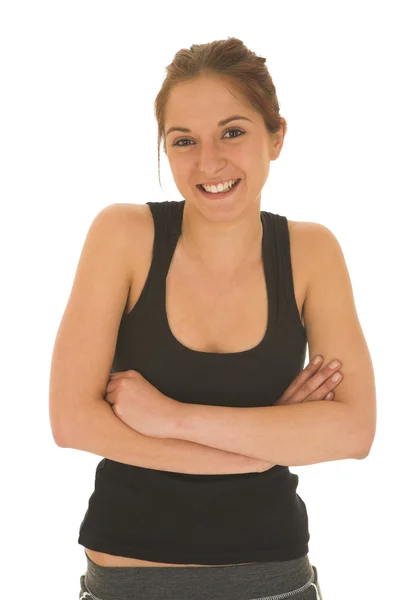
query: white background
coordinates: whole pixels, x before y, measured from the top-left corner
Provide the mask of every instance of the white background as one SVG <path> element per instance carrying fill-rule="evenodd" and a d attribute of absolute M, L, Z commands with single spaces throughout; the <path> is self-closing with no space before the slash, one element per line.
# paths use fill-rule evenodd
<path fill-rule="evenodd" d="M 289 129 L 280 158 L 272 164 L 262 198 L 262 208 L 294 220 L 320 222 L 332 230 L 341 244 L 352 280 L 357 310 L 373 361 L 377 387 L 378 428 L 369 458 L 290 468 L 301 477 L 298 492 L 306 503 L 310 522 L 310 560 L 317 566 L 324 600 L 394 598 L 399 592 L 397 580 L 399 552 L 398 500 L 394 491 L 398 469 L 399 394 L 397 385 L 399 324 L 398 279 L 399 129 L 399 41 L 394 2 L 319 1 L 199 2 L 140 3 L 123 1 L 12 1 L 0 4 L 1 281 L 1 332 L 4 369 L 2 383 L 2 597 L 72 600 L 79 595 L 79 578 L 87 566 L 83 548 L 77 544 L 78 530 L 94 485 L 94 471 L 100 456 L 55 446 L 49 423 L 49 371 L 54 341 L 70 292 L 83 242 L 92 220 L 102 208 L 112 203 L 181 200 L 161 149 L 161 175 L 164 191 L 159 187 L 157 169 L 157 129 L 153 105 L 167 68 L 180 47 L 238 36 L 250 49 L 266 58 Z"/>

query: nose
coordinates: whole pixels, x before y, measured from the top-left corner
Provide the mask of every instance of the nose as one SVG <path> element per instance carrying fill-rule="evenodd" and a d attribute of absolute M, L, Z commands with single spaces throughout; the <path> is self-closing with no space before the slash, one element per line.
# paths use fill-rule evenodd
<path fill-rule="evenodd" d="M 216 173 L 225 169 L 227 162 L 223 156 L 220 148 L 219 148 L 217 143 L 210 142 L 208 143 L 198 144 L 198 171 L 205 174 L 210 174 L 205 179 L 210 179 L 214 178 Z"/>

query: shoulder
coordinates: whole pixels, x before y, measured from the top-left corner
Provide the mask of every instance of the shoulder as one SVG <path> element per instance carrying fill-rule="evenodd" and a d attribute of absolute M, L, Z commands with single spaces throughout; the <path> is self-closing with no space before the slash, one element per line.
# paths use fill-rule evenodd
<path fill-rule="evenodd" d="M 320 248 L 322 249 L 333 246 L 339 242 L 334 234 L 329 228 L 322 224 L 314 222 L 292 221 L 288 219 L 288 226 L 291 238 L 293 238 L 296 243 L 300 243 L 311 251 L 314 251 Z"/>
<path fill-rule="evenodd" d="M 305 249 L 310 259 L 315 258 L 311 261 L 317 267 L 325 262 L 335 255 L 342 254 L 340 243 L 334 233 L 326 226 L 322 224 L 313 222 L 294 222 L 293 228 L 294 234 Z"/>
<path fill-rule="evenodd" d="M 119 263 L 123 269 L 123 264 L 130 274 L 135 257 L 140 256 L 144 245 L 148 244 L 151 217 L 148 205 L 128 203 L 114 203 L 103 208 L 95 217 L 90 227 L 88 237 L 93 240 L 95 246 L 100 244 L 107 247 L 114 252 L 115 251 L 121 259 Z"/>
<path fill-rule="evenodd" d="M 102 209 L 95 218 L 94 222 L 104 223 L 104 226 L 108 227 L 111 233 L 118 243 L 133 243 L 138 240 L 140 241 L 152 220 L 149 207 L 145 204 L 123 203 L 114 203 Z"/>
<path fill-rule="evenodd" d="M 131 284 L 134 279 L 141 271 L 143 264 L 151 263 L 154 239 L 154 220 L 149 205 L 145 204 L 123 203 L 116 203 L 106 207 L 103 211 L 110 224 L 110 228 L 114 242 L 123 258 L 123 262 Z"/>
<path fill-rule="evenodd" d="M 288 225 L 292 254 L 298 257 L 298 261 L 301 265 L 305 273 L 307 281 L 307 291 L 312 282 L 319 274 L 320 268 L 326 268 L 335 257 L 339 260 L 344 260 L 343 254 L 338 240 L 334 233 L 325 225 L 315 222 L 292 221 L 288 220 Z"/>
<path fill-rule="evenodd" d="M 148 206 L 139 204 L 129 203 L 115 203 L 107 206 L 100 211 L 96 217 L 96 219 L 106 219 L 111 224 L 124 229 L 140 221 L 144 215 L 148 214 Z"/>

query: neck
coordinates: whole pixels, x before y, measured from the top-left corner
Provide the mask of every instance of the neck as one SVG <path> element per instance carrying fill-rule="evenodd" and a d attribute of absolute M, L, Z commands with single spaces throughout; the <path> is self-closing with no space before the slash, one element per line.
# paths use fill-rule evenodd
<path fill-rule="evenodd" d="M 226 223 L 206 221 L 186 212 L 185 206 L 182 224 L 182 245 L 186 256 L 196 263 L 205 274 L 221 277 L 229 276 L 259 260 L 261 255 L 261 246 L 263 230 L 259 211 L 250 217 L 248 216 L 240 221 Z"/>

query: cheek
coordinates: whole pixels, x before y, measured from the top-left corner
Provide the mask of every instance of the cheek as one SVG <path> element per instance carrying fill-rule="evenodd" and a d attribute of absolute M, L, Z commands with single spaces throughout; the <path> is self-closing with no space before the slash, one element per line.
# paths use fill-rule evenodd
<path fill-rule="evenodd" d="M 192 168 L 193 160 L 190 160 L 189 157 L 185 157 L 182 152 L 182 155 L 177 159 L 169 161 L 171 171 L 175 180 L 182 180 L 183 185 L 187 182 L 188 176 Z"/>

